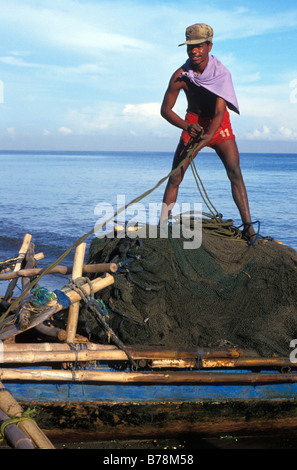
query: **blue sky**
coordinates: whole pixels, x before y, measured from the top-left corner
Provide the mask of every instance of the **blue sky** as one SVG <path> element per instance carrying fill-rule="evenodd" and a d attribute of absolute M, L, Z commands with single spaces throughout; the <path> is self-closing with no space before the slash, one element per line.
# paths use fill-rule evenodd
<path fill-rule="evenodd" d="M 77 150 L 121 150 L 174 151 L 181 132 L 162 119 L 159 112 L 161 103 L 171 75 L 187 59 L 185 47 L 177 47 L 184 40 L 185 28 L 193 23 L 202 22 L 210 24 L 214 30 L 214 45 L 212 51 L 231 71 L 241 113 L 240 117 L 231 112 L 232 125 L 241 151 L 266 152 L 297 152 L 297 4 L 292 0 L 283 3 L 275 0 L 247 1 L 230 0 L 205 2 L 194 0 L 173 1 L 89 0 L 2 0 L 0 12 L 1 26 L 0 63 L 1 96 L 4 100 L 0 105 L 0 149 Z M 184 117 L 186 102 L 181 95 L 174 111 Z"/>

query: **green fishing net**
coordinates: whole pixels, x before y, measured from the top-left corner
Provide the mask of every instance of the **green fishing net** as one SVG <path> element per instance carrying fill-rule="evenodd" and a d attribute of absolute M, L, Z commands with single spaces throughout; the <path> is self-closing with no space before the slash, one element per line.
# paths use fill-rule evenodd
<path fill-rule="evenodd" d="M 263 356 L 278 354 L 288 356 L 292 339 L 297 338 L 297 254 L 295 250 L 272 241 L 254 247 L 227 237 L 218 237 L 203 231 L 202 245 L 195 249 L 184 249 L 184 242 L 189 241 L 182 236 L 174 238 L 169 227 L 168 237 L 149 238 L 140 230 L 137 238 L 131 238 L 127 233 L 121 238 L 109 234 L 102 238 L 94 238 L 90 246 L 88 263 L 116 262 L 119 266 L 114 284 L 97 294 L 104 303 L 108 311 L 109 324 L 125 345 L 146 345 L 173 348 L 218 347 L 224 345 L 230 345 L 253 351 Z M 94 341 L 106 342 L 106 338 L 97 322 L 89 318 L 88 329 Z M 81 321 L 80 327 L 85 328 Z"/>

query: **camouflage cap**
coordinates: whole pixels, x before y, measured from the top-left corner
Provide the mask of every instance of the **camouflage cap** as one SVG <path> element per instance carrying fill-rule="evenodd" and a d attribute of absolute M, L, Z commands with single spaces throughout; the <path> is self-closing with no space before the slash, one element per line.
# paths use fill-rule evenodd
<path fill-rule="evenodd" d="M 213 36 L 213 29 L 209 26 L 205 24 L 201 23 L 199 23 L 188 27 L 186 30 L 186 42 L 183 43 L 178 46 L 180 46 L 188 44 L 200 44 L 207 41 L 212 42 Z"/>

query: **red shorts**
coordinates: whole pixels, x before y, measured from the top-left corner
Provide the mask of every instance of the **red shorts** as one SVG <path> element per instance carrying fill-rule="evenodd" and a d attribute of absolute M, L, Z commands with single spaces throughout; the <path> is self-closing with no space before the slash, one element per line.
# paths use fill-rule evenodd
<path fill-rule="evenodd" d="M 235 136 L 232 129 L 228 110 L 226 108 L 223 120 L 219 128 L 216 132 L 212 139 L 207 146 L 209 147 L 213 147 L 216 145 L 228 140 L 234 140 Z M 196 114 L 191 112 L 187 112 L 185 119 L 188 122 L 192 124 L 198 124 L 203 127 L 205 133 L 206 133 L 213 118 L 199 116 Z M 186 146 L 190 140 L 190 136 L 187 131 L 183 131 L 181 135 L 181 139 Z"/>

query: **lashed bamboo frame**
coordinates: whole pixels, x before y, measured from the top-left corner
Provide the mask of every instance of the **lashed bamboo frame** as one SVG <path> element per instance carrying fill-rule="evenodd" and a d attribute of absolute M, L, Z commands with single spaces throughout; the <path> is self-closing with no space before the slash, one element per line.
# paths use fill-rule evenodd
<path fill-rule="evenodd" d="M 273 358 L 251 357 L 245 356 L 243 351 L 234 349 L 226 350 L 205 350 L 197 363 L 197 350 L 161 350 L 150 348 L 129 348 L 130 355 L 136 361 L 144 361 L 150 370 L 125 372 L 96 370 L 57 370 L 48 368 L 60 362 L 74 364 L 98 361 L 98 363 L 111 365 L 115 362 L 127 361 L 126 353 L 113 346 L 90 343 L 78 343 L 74 344 L 62 343 L 37 343 L 35 344 L 4 344 L 3 351 L 3 366 L 0 370 L 0 380 L 4 381 L 39 382 L 93 382 L 98 384 L 103 383 L 156 384 L 186 384 L 209 385 L 232 384 L 270 384 L 297 383 L 297 373 L 293 372 L 297 366 L 284 357 Z M 268 372 L 245 372 L 254 369 L 268 369 Z M 29 368 L 29 364 L 37 364 L 36 369 Z M 19 366 L 15 368 L 5 367 L 7 365 Z M 47 370 L 43 369 L 39 365 L 48 366 Z M 212 372 L 218 368 L 221 372 Z M 276 373 L 270 370 L 276 368 Z"/>
<path fill-rule="evenodd" d="M 169 371 L 163 372 L 151 372 L 147 373 L 131 372 L 118 372 L 91 370 L 64 370 L 42 369 L 17 369 L 10 368 L 6 369 L 0 369 L 0 378 L 2 381 L 52 382 L 56 383 L 65 382 L 70 383 L 131 384 L 159 384 L 157 385 L 165 384 L 224 385 L 252 385 L 275 384 L 292 384 L 297 382 L 297 373 L 237 373 L 203 372 L 190 371 L 174 372 Z"/>
<path fill-rule="evenodd" d="M 17 343 L 11 344 L 3 343 L 3 366 L 0 370 L 0 380 L 18 382 L 78 382 L 104 384 L 109 383 L 128 384 L 192 384 L 196 385 L 247 384 L 274 384 L 297 383 L 297 373 L 293 372 L 297 367 L 288 358 L 282 357 L 263 358 L 249 352 L 234 348 L 213 350 L 208 348 L 185 350 L 132 347 L 127 347 L 128 354 L 139 366 L 140 370 L 127 372 L 104 370 L 75 369 L 67 370 L 67 365 L 92 362 L 106 363 L 111 366 L 116 362 L 125 362 L 129 360 L 126 352 L 114 346 L 91 343 L 75 343 L 77 314 L 73 323 L 70 314 L 66 343 L 45 343 L 25 344 Z M 113 283 L 114 279 L 107 271 L 116 272 L 115 266 L 111 264 L 98 267 L 106 272 L 105 277 L 91 281 L 95 292 Z M 89 266 L 83 266 L 84 245 L 81 245 L 81 252 L 79 262 L 73 268 L 73 279 L 78 274 L 89 270 Z M 74 304 L 79 305 L 80 297 L 75 291 L 65 292 Z M 64 370 L 55 369 L 57 363 L 64 363 Z M 59 305 L 54 308 L 54 313 L 63 308 Z M 255 370 L 269 369 L 264 374 Z M 34 368 L 27 367 L 32 364 L 36 364 Z M 212 371 L 219 368 L 219 372 Z M 273 368 L 277 372 L 270 372 Z M 28 274 L 23 270 L 23 275 Z"/>
<path fill-rule="evenodd" d="M 256 357 L 251 357 L 247 355 L 241 350 L 232 349 L 226 350 L 215 350 L 207 349 L 201 353 L 198 361 L 198 351 L 194 349 L 187 350 L 169 349 L 163 350 L 151 348 L 133 347 L 127 347 L 127 349 L 134 360 L 138 361 L 142 360 L 149 361 L 152 368 L 191 368 L 195 369 L 220 368 L 242 368 L 249 369 L 262 367 L 287 368 L 293 369 L 297 368 L 297 364 L 293 364 L 287 357 L 274 357 L 270 358 Z M 18 343 L 6 344 L 4 343 L 2 348 L 3 364 L 13 364 L 54 363 L 66 361 L 69 362 L 80 362 L 97 361 L 104 362 L 127 361 L 127 356 L 125 352 L 112 345 L 102 345 L 94 343 L 46 343 Z"/>

